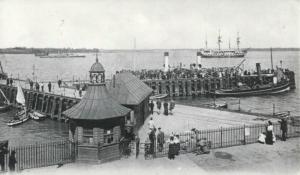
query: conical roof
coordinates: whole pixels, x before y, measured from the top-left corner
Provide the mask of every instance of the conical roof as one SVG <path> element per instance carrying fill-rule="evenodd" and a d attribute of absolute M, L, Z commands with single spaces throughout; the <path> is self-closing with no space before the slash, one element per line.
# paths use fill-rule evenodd
<path fill-rule="evenodd" d="M 88 88 L 86 93 L 79 103 L 75 105 L 71 108 L 62 113 L 71 119 L 92 120 L 100 120 L 113 118 L 120 117 L 127 115 L 130 111 L 131 110 L 121 105 L 115 100 L 111 97 L 105 85 L 106 84 L 89 84 Z"/>
<path fill-rule="evenodd" d="M 100 62 L 98 61 L 98 57 L 97 55 L 96 61 L 91 67 L 89 72 L 96 72 L 94 73 L 101 72 L 105 72 L 104 68 Z"/>

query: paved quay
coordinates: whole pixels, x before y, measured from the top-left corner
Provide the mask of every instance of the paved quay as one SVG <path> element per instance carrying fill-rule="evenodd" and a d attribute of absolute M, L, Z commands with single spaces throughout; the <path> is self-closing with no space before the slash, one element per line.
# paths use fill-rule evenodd
<path fill-rule="evenodd" d="M 268 145 L 256 143 L 247 145 L 216 149 L 205 155 L 185 154 L 177 156 L 174 160 L 170 160 L 165 157 L 151 160 L 144 160 L 142 155 L 137 159 L 131 157 L 107 163 L 96 165 L 77 164 L 75 163 L 63 165 L 62 167 L 53 166 L 42 168 L 24 170 L 17 174 L 50 174 L 70 174 L 74 175 L 79 174 L 120 174 L 124 175 L 141 174 L 154 174 L 158 175 L 169 174 L 180 174 L 184 175 L 199 174 L 261 174 L 270 174 L 274 175 L 279 174 L 287 174 L 291 175 L 296 174 L 300 174 L 300 168 L 299 164 L 300 158 L 300 138 L 289 138 L 286 142 L 278 141 L 272 145 Z"/>
<path fill-rule="evenodd" d="M 158 115 L 158 110 L 155 103 L 154 114 L 149 116 L 145 122 L 145 124 L 140 128 L 139 132 L 139 136 L 142 142 L 146 138 L 149 131 L 148 127 L 148 123 L 151 117 L 153 118 L 156 128 L 161 127 L 163 132 L 166 134 L 177 133 L 183 133 L 189 131 L 193 128 L 200 130 L 215 129 L 222 127 L 230 127 L 248 125 L 261 124 L 265 124 L 269 119 L 273 122 L 277 122 L 279 120 L 275 118 L 269 118 L 233 112 L 228 111 L 224 111 L 206 108 L 196 107 L 189 106 L 176 104 L 173 111 L 173 115 L 169 115 L 167 116 L 163 114 L 163 106 Z"/>

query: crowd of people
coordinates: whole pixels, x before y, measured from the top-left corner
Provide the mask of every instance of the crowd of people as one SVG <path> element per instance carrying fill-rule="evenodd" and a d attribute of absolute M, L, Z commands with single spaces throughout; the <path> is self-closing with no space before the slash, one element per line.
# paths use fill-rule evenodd
<path fill-rule="evenodd" d="M 250 75 L 257 74 L 257 72 L 248 70 L 244 70 L 244 71 L 236 67 L 214 67 L 209 69 L 205 68 L 198 69 L 190 68 L 192 69 L 180 68 L 176 68 L 167 72 L 165 72 L 162 70 L 156 69 L 152 70 L 148 70 L 144 69 L 136 71 L 128 70 L 122 70 L 119 72 L 130 72 L 142 80 L 168 80 L 172 79 L 191 78 L 202 78 L 207 77 L 205 78 L 212 77 L 234 77 L 238 75 Z M 261 73 L 265 74 L 272 73 L 271 69 L 267 69 L 265 70 L 261 70 Z"/>

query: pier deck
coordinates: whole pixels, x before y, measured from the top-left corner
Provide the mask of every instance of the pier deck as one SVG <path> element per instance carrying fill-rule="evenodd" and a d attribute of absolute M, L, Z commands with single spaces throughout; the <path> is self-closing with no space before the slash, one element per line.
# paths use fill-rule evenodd
<path fill-rule="evenodd" d="M 13 86 L 7 86 L 6 81 L 0 80 L 0 87 L 5 94 L 8 99 L 11 103 L 16 104 L 17 83 L 20 83 L 20 85 L 23 89 L 27 106 L 27 109 L 31 109 L 37 111 L 41 113 L 49 116 L 54 119 L 63 120 L 65 119 L 62 113 L 64 111 L 80 101 L 81 97 L 79 97 L 79 92 L 74 89 L 66 88 L 59 88 L 57 84 L 52 84 L 51 92 L 49 92 L 47 84 L 44 84 L 44 91 L 41 91 L 41 86 L 39 91 L 35 90 L 31 90 L 29 84 L 27 84 L 23 81 L 17 82 L 16 80 L 13 84 Z M 85 92 L 82 92 L 82 96 L 83 96 Z"/>

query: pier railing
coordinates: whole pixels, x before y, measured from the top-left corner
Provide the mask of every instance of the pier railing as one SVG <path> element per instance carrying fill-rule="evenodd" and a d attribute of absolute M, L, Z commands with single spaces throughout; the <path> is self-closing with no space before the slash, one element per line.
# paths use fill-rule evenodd
<path fill-rule="evenodd" d="M 66 163 L 75 162 L 76 148 L 75 143 L 65 140 L 61 141 L 58 141 L 46 143 L 37 143 L 29 145 L 25 145 L 12 147 L 9 147 L 8 152 L 5 156 L 5 171 L 9 171 L 9 156 L 12 151 L 16 151 L 15 156 L 17 162 L 15 165 L 15 170 L 20 171 L 24 169 L 36 168 L 54 165 L 62 165 Z"/>
<path fill-rule="evenodd" d="M 250 144 L 258 142 L 258 138 L 260 133 L 266 133 L 266 125 L 262 124 L 258 124 L 256 125 L 248 125 L 232 127 L 221 128 L 217 129 L 201 130 L 190 131 L 183 133 L 179 133 L 179 138 L 180 142 L 178 146 L 179 154 L 189 153 L 196 152 L 197 148 L 196 144 L 198 140 L 206 138 L 207 143 L 209 143 L 210 149 L 222 148 L 243 145 Z M 165 135 L 165 142 L 162 148 L 159 148 L 159 145 L 156 140 L 152 151 L 151 149 L 150 142 L 146 143 L 140 143 L 139 150 L 140 156 L 145 156 L 145 159 L 149 158 L 162 157 L 167 156 L 169 151 L 169 135 Z M 300 123 L 295 123 L 291 122 L 288 126 L 287 135 L 288 138 L 296 137 L 300 137 Z M 282 135 L 279 122 L 278 123 L 273 124 L 273 131 L 277 141 L 281 139 L 281 135 Z M 134 142 L 130 144 L 132 152 L 130 153 L 135 154 L 136 152 L 135 143 Z"/>

